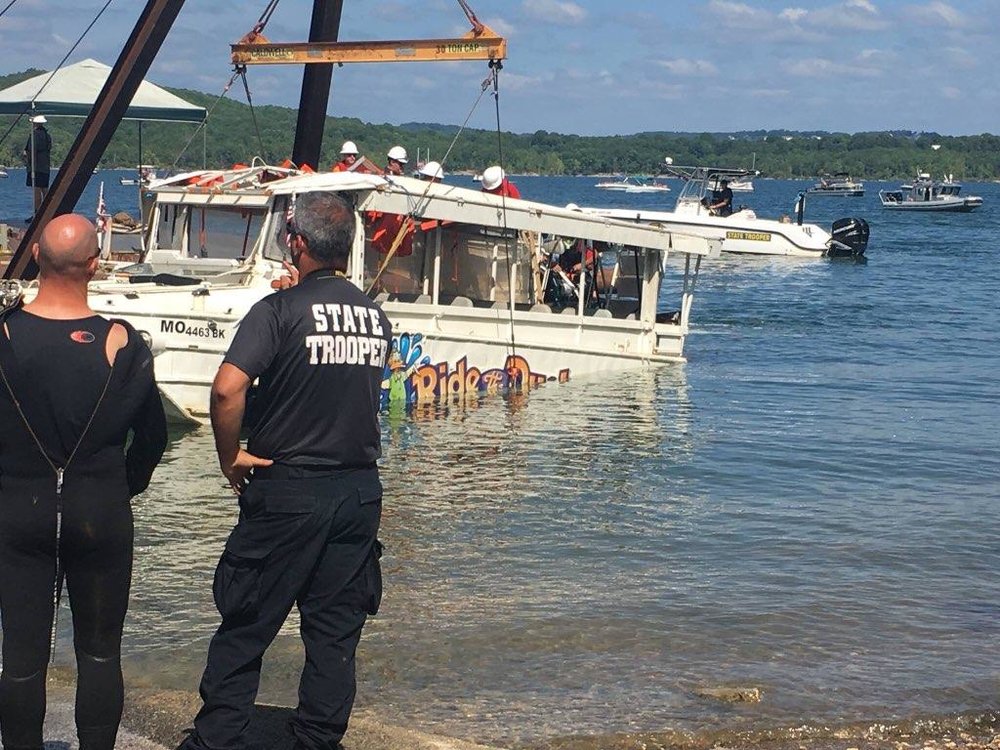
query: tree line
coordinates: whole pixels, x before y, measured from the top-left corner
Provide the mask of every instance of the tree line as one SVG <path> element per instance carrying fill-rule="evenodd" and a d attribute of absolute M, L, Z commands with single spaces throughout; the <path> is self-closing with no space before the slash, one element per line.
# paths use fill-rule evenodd
<path fill-rule="evenodd" d="M 592 174 L 633 174 L 654 175 L 664 172 L 664 157 L 673 158 L 673 163 L 752 168 L 775 178 L 804 178 L 841 171 L 866 179 L 897 179 L 912 177 L 918 170 L 969 180 L 1000 179 L 1000 135 L 950 136 L 906 131 L 847 133 L 772 131 L 749 131 L 737 133 L 686 133 L 652 132 L 611 136 L 583 136 L 540 131 L 528 134 L 502 133 L 503 162 L 509 172 L 557 175 Z M 291 155 L 297 111 L 291 107 L 255 106 L 256 125 L 248 104 L 223 98 L 212 111 L 205 140 L 193 124 L 148 122 L 142 125 L 143 163 L 186 168 L 243 163 L 259 157 L 276 164 Z M 350 139 L 377 164 L 383 164 L 385 154 L 392 145 L 403 144 L 412 157 L 429 152 L 432 159 L 441 160 L 452 143 L 457 127 L 418 123 L 399 125 L 366 123 L 354 118 L 327 117 L 320 169 L 325 169 L 336 160 L 341 142 Z M 478 171 L 499 161 L 497 132 L 471 129 L 462 132 L 447 161 L 446 172 Z M 101 161 L 101 167 L 131 167 L 138 163 L 138 123 L 123 121 Z M 84 121 L 74 118 L 50 118 L 48 128 L 53 140 L 53 163 L 60 163 Z M 18 164 L 30 128 L 25 118 L 0 147 L 0 164 Z M 211 109 L 217 97 L 186 89 L 169 89 L 189 102 Z M 0 77 L 0 89 L 42 72 L 31 70 Z M 15 118 L 0 116 L 0 134 L 5 133 Z"/>

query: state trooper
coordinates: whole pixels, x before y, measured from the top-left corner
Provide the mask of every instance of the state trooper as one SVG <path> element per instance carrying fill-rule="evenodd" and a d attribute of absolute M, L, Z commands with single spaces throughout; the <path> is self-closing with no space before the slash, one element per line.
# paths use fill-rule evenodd
<path fill-rule="evenodd" d="M 242 322 L 212 386 L 211 415 L 221 470 L 239 498 L 240 515 L 216 570 L 213 593 L 223 621 L 210 644 L 200 691 L 204 704 L 194 722 L 195 730 L 181 746 L 186 750 L 234 750 L 247 747 L 245 735 L 258 687 L 262 657 L 294 605 L 298 605 L 306 657 L 299 688 L 299 703 L 290 726 L 298 750 L 332 750 L 345 733 L 355 696 L 355 653 L 367 616 L 377 612 L 381 596 L 380 545 L 376 538 L 381 516 L 382 491 L 376 461 L 380 456 L 379 404 L 382 378 L 391 343 L 391 325 L 383 311 L 345 277 L 356 225 L 353 208 L 340 194 L 314 192 L 300 195 L 288 221 L 286 241 L 293 261 L 286 287 L 254 304 Z M 249 386 L 258 377 L 257 416 L 244 450 L 238 440 Z"/>

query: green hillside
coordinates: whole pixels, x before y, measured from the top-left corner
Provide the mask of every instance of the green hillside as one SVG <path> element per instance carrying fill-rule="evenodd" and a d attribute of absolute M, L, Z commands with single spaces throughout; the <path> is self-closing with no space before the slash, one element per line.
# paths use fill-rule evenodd
<path fill-rule="evenodd" d="M 952 136 L 904 131 L 861 133 L 796 132 L 775 130 L 734 133 L 684 133 L 652 132 L 623 136 L 588 137 L 539 131 L 529 134 L 504 134 L 504 162 L 512 173 L 575 174 L 620 173 L 657 174 L 665 156 L 671 156 L 676 164 L 705 164 L 749 167 L 756 154 L 756 166 L 763 174 L 775 177 L 811 177 L 825 172 L 848 171 L 858 178 L 893 179 L 913 176 L 918 169 L 968 180 L 1000 178 L 1000 135 Z M 290 155 L 295 131 L 296 109 L 268 105 L 255 108 L 263 146 L 258 141 L 248 105 L 228 97 L 218 104 L 209 123 L 206 153 L 208 166 L 245 162 L 257 155 L 276 163 Z M 351 139 L 378 164 L 391 145 L 402 144 L 414 155 L 418 147 L 440 160 L 455 134 L 455 126 L 419 123 L 397 125 L 365 123 L 357 119 L 329 117 L 326 122 L 322 167 L 331 165 L 342 140 Z M 187 124 L 149 123 L 143 124 L 143 162 L 171 166 L 196 128 Z M 447 171 L 478 171 L 498 160 L 496 132 L 467 129 L 458 142 L 446 166 Z M 100 164 L 105 167 L 130 166 L 138 162 L 136 122 L 122 123 Z M 69 147 L 83 120 L 53 118 L 48 126 L 54 142 L 54 159 L 57 164 Z M 0 147 L 0 163 L 18 164 L 29 129 L 23 121 Z M 202 137 L 199 133 L 179 163 L 181 167 L 202 166 Z M 211 109 L 217 96 L 183 89 L 170 90 L 192 102 Z M 0 89 L 41 72 L 31 70 L 0 77 Z M 0 116 L 1 135 L 15 118 Z"/>

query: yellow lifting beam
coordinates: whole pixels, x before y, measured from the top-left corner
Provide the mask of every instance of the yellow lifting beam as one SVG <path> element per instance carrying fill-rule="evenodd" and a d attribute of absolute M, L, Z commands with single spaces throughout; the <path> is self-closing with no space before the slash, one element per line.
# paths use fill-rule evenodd
<path fill-rule="evenodd" d="M 252 31 L 236 44 L 231 45 L 233 63 L 237 65 L 270 64 L 407 62 L 486 60 L 504 60 L 507 55 L 507 41 L 476 18 L 464 0 L 458 0 L 473 26 L 466 35 L 456 38 L 358 42 L 272 43 L 258 31 Z"/>

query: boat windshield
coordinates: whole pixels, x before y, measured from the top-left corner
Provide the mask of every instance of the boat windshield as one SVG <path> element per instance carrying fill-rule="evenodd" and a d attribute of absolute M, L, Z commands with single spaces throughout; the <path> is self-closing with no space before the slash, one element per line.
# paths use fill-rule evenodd
<path fill-rule="evenodd" d="M 197 206 L 166 205 L 160 208 L 155 247 L 162 250 L 173 250 L 191 257 L 227 259 L 241 259 L 247 257 L 253 249 L 267 212 L 263 209 L 250 209 L 245 207 Z"/>

